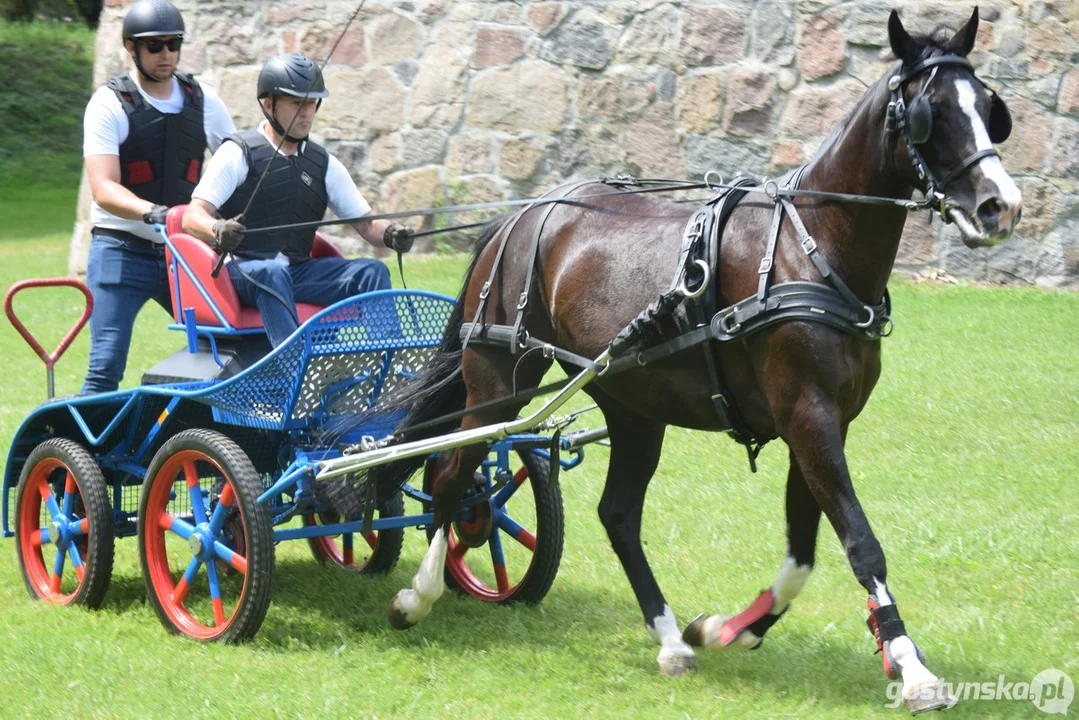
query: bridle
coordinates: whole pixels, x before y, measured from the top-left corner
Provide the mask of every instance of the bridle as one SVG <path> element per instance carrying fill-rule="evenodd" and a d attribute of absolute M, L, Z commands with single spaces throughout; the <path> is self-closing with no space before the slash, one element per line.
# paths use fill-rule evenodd
<path fill-rule="evenodd" d="M 1000 143 L 1007 139 L 1011 131 L 1011 118 L 1005 102 L 975 74 L 973 66 L 965 57 L 954 55 L 941 55 L 922 60 L 904 72 L 902 61 L 897 65 L 896 72 L 887 83 L 892 96 L 887 108 L 887 120 L 886 127 L 889 145 L 892 149 L 887 156 L 894 169 L 895 137 L 897 130 L 901 131 L 911 163 L 924 186 L 921 190 L 945 222 L 951 222 L 950 211 L 957 207 L 945 194 L 946 187 L 983 159 L 1000 156 L 994 147 L 977 151 L 949 169 L 939 178 L 930 169 L 918 147 L 929 140 L 932 130 L 932 105 L 927 96 L 927 92 L 941 66 L 954 66 L 969 70 L 973 78 L 992 94 L 988 127 L 991 142 Z M 930 77 L 907 106 L 903 92 L 908 82 L 928 72 Z"/>

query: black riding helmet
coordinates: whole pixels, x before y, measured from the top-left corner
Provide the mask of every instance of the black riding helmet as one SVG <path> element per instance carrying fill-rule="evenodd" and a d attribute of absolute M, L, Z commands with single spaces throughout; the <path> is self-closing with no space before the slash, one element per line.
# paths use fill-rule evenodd
<path fill-rule="evenodd" d="M 122 39 L 135 41 L 136 45 L 134 58 L 135 64 L 140 73 L 148 79 L 154 79 L 143 70 L 137 39 L 165 36 L 176 36 L 183 37 L 185 33 L 185 25 L 180 11 L 166 0 L 139 0 L 132 5 L 124 19 L 122 29 Z"/>
<path fill-rule="evenodd" d="M 296 143 L 301 142 L 307 138 L 297 138 L 287 134 L 285 129 L 276 119 L 276 99 L 284 95 L 301 98 L 316 98 L 320 107 L 322 99 L 329 96 L 320 70 L 317 64 L 302 54 L 294 53 L 279 55 L 270 59 L 264 66 L 260 73 L 257 84 L 257 97 L 260 101 L 267 96 L 272 98 L 273 113 L 268 113 L 260 102 L 260 107 L 267 120 L 276 132 L 290 142 Z"/>

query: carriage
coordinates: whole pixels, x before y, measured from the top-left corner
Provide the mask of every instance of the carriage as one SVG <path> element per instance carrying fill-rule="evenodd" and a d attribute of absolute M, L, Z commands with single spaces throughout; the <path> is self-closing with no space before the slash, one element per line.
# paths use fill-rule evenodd
<path fill-rule="evenodd" d="M 115 537 L 135 536 L 149 598 L 166 629 L 199 639 L 229 641 L 252 637 L 266 617 L 273 585 L 275 544 L 288 540 L 306 540 L 317 561 L 358 573 L 387 572 L 396 564 L 407 527 L 430 527 L 433 460 L 427 463 L 421 479 L 384 498 L 360 492 L 365 503 L 355 517 L 341 517 L 314 480 L 320 464 L 386 439 L 400 420 L 400 412 L 379 412 L 384 400 L 417 375 L 440 343 L 455 300 L 427 291 L 388 290 L 357 296 L 328 307 L 299 306 L 302 325 L 288 341 L 270 351 L 256 310 L 241 308 L 227 275 L 211 278 L 212 250 L 179 230 L 183 208 L 173 208 L 163 232 L 175 315 L 172 327 L 186 334 L 187 347 L 148 370 L 138 388 L 96 395 L 51 399 L 30 413 L 11 441 L 0 498 L 4 537 L 14 536 L 23 577 L 32 596 L 62 604 L 101 605 L 109 585 Z M 557 574 L 562 548 L 562 501 L 556 473 L 578 466 L 585 456 L 580 437 L 523 432 L 494 441 L 455 521 L 445 579 L 458 589 L 487 602 L 540 601 Z M 26 287 L 77 282 L 27 281 L 9 291 L 6 310 L 21 333 L 36 345 L 12 312 L 12 297 Z M 89 315 L 91 300 L 87 292 L 87 312 L 56 354 L 44 354 L 52 393 L 52 365 Z M 320 237 L 312 254 L 337 252 Z M 405 497 L 419 502 L 419 512 L 406 513 Z"/>

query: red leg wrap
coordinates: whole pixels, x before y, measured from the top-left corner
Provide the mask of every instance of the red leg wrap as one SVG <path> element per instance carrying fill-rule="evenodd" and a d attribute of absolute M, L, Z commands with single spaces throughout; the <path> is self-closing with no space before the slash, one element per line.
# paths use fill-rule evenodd
<path fill-rule="evenodd" d="M 722 626 L 719 639 L 722 647 L 726 647 L 732 644 L 747 627 L 770 613 L 774 609 L 775 599 L 771 589 L 767 589 L 761 593 L 755 601 L 743 612 L 731 618 Z"/>

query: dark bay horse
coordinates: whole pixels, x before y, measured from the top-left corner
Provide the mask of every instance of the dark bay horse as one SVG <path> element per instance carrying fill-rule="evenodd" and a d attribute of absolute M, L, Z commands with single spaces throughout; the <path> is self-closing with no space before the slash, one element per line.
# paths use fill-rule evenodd
<path fill-rule="evenodd" d="M 605 416 L 610 435 L 610 465 L 598 512 L 641 607 L 649 633 L 659 645 L 660 671 L 673 677 L 695 668 L 694 647 L 755 647 L 804 586 L 813 568 L 820 516 L 824 513 L 845 548 L 853 573 L 869 595 L 870 621 L 890 675 L 902 675 L 904 699 L 914 712 L 954 704 L 906 632 L 889 589 L 885 557 L 855 493 L 843 450 L 848 427 L 865 405 L 881 372 L 881 341 L 848 335 L 816 322 L 792 320 L 715 348 L 740 417 L 758 439 L 783 438 L 789 449 L 790 466 L 786 491 L 788 551 L 773 585 L 737 617 L 701 616 L 682 632 L 641 549 L 640 530 L 645 494 L 660 457 L 666 425 L 720 431 L 702 351 L 678 353 L 649 366 L 598 379 L 586 388 Z M 873 85 L 804 171 L 800 188 L 908 200 L 934 177 L 969 245 L 985 245 L 1008 238 L 1020 216 L 1021 194 L 991 147 L 1011 130 L 1006 106 L 982 85 L 964 59 L 974 46 L 979 21 L 976 8 L 969 22 L 953 35 L 911 36 L 893 11 L 888 28 L 897 65 Z M 592 184 L 571 192 L 599 210 L 565 204 L 554 207 L 543 227 L 526 324 L 530 336 L 590 358 L 598 357 L 617 334 L 668 286 L 677 264 L 682 234 L 693 208 Z M 502 224 L 495 225 L 482 238 L 440 355 L 420 384 L 404 427 L 537 385 L 552 362 L 534 353 L 521 362 L 505 349 L 470 344 L 463 350 L 457 335 L 462 321 L 475 315 L 483 282 L 492 272 Z M 891 273 L 908 210 L 802 197 L 795 200 L 797 211 L 830 265 L 864 304 L 879 303 Z M 443 452 L 433 493 L 437 530 L 411 587 L 395 595 L 389 614 L 395 627 L 408 627 L 423 620 L 442 591 L 448 530 L 459 503 L 487 449 L 481 444 Z M 773 201 L 762 193 L 750 193 L 737 205 L 724 231 L 715 274 L 723 307 L 753 295 L 773 216 Z M 530 247 L 541 209 L 527 210 L 512 229 L 485 308 L 486 323 L 512 324 L 530 264 Z M 773 269 L 774 281 L 822 281 L 787 216 L 782 223 Z M 512 420 L 524 404 L 472 412 L 459 425 L 464 430 Z M 902 133 L 889 126 L 889 106 L 899 97 L 906 124 Z"/>

